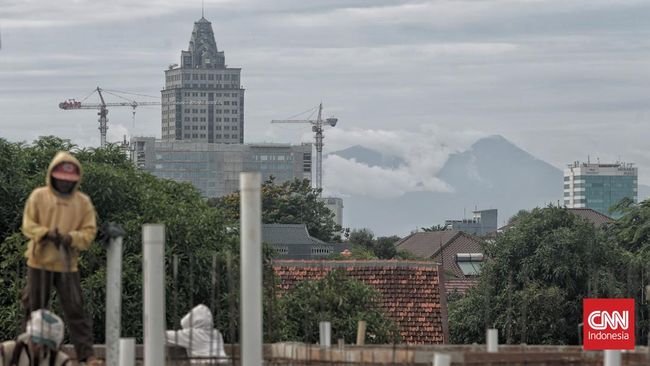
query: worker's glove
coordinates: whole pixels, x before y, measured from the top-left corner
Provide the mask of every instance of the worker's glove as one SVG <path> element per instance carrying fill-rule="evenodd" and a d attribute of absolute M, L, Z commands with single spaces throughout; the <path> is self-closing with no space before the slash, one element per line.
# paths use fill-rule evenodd
<path fill-rule="evenodd" d="M 114 239 L 118 237 L 122 237 L 125 235 L 125 231 L 123 229 L 119 224 L 111 222 L 106 222 L 100 228 L 98 237 L 98 241 L 106 247 L 110 244 L 111 239 Z"/>
<path fill-rule="evenodd" d="M 56 243 L 59 239 L 59 235 L 60 235 L 57 228 L 56 228 L 48 231 L 44 237 L 42 242 L 47 241 L 54 243 Z"/>
<path fill-rule="evenodd" d="M 72 243 L 72 239 L 71 235 L 67 234 L 63 235 L 60 235 L 59 243 L 66 248 L 70 247 Z"/>

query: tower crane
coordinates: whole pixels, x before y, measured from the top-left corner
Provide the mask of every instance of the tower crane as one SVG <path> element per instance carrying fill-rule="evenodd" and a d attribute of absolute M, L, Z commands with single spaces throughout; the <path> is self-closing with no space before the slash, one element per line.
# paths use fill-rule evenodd
<path fill-rule="evenodd" d="M 316 188 L 322 189 L 322 179 L 323 175 L 322 160 L 323 143 L 324 135 L 324 127 L 327 126 L 335 127 L 338 121 L 337 118 L 330 117 L 323 120 L 322 115 L 323 106 L 321 101 L 318 107 L 317 119 L 313 120 L 309 119 L 303 120 L 294 119 L 280 120 L 272 120 L 271 123 L 276 123 L 299 124 L 303 123 L 312 125 L 312 130 L 315 134 L 315 143 L 317 155 L 316 156 Z"/>
<path fill-rule="evenodd" d="M 97 87 L 93 92 L 80 101 L 73 99 L 69 99 L 63 102 L 59 103 L 59 108 L 65 110 L 98 109 L 100 138 L 100 147 L 106 147 L 106 138 L 108 126 L 107 123 L 108 107 L 132 107 L 134 117 L 137 106 L 157 106 L 163 104 L 159 101 L 148 101 L 142 102 L 125 98 L 119 95 L 114 92 Z M 213 101 L 190 100 L 192 101 L 169 102 L 168 104 L 177 105 L 219 105 L 221 102 Z M 106 102 L 104 98 L 103 92 L 116 96 L 125 100 L 122 102 Z M 96 92 L 100 99 L 100 103 L 87 103 L 84 101 Z M 157 98 L 144 95 L 134 94 L 152 98 Z M 132 94 L 128 93 L 122 92 L 126 94 Z"/>

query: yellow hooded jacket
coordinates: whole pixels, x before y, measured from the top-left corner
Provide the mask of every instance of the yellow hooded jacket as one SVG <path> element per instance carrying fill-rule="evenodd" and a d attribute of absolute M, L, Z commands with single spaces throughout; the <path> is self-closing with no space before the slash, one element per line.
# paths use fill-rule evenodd
<path fill-rule="evenodd" d="M 22 227 L 23 234 L 29 239 L 28 248 L 25 254 L 28 266 L 34 268 L 56 272 L 78 272 L 78 252 L 88 249 L 96 236 L 96 212 L 89 197 L 78 190 L 81 178 L 71 194 L 61 194 L 52 187 L 51 174 L 54 167 L 64 162 L 74 163 L 78 168 L 81 175 L 82 171 L 79 161 L 73 156 L 66 152 L 59 152 L 50 163 L 46 178 L 46 186 L 35 189 L 29 197 L 25 205 Z M 69 258 L 65 258 L 65 251 L 61 250 L 53 243 L 44 238 L 48 231 L 57 228 L 61 235 L 69 234 L 72 239 Z"/>

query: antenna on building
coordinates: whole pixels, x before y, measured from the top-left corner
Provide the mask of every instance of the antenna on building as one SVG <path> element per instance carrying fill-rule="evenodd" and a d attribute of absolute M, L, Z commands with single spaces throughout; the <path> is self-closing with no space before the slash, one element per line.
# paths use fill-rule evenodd
<path fill-rule="evenodd" d="M 590 164 L 590 155 L 588 155 L 588 164 Z"/>
<path fill-rule="evenodd" d="M 204 0 L 202 0 L 202 18 L 204 18 Z"/>

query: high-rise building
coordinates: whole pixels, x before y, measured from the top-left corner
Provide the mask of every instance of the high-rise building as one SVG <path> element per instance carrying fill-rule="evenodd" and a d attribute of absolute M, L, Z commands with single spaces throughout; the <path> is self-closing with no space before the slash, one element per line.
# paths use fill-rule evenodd
<path fill-rule="evenodd" d="M 569 208 L 590 208 L 603 214 L 610 215 L 609 209 L 624 198 L 629 198 L 637 202 L 638 196 L 638 170 L 633 164 L 617 162 L 613 164 L 587 163 L 573 162 L 564 172 L 564 205 Z M 611 214 L 616 217 L 616 213 Z"/>
<path fill-rule="evenodd" d="M 172 64 L 165 72 L 166 82 L 162 94 L 162 140 L 179 140 L 197 142 L 244 143 L 244 90 L 241 85 L 241 68 L 227 68 L 224 52 L 218 50 L 211 23 L 203 17 L 194 24 L 188 50 L 181 51 L 180 65 Z"/>
<path fill-rule="evenodd" d="M 189 182 L 199 190 L 205 198 L 211 198 L 223 196 L 239 190 L 239 173 L 246 171 L 260 172 L 264 181 L 273 176 L 280 183 L 297 179 L 311 179 L 312 161 L 312 144 L 308 143 L 300 145 L 280 144 L 222 144 L 202 142 L 174 141 L 157 140 L 152 137 L 135 137 L 131 141 L 132 160 L 137 167 L 147 171 L 160 178 L 164 178 L 180 182 Z"/>

